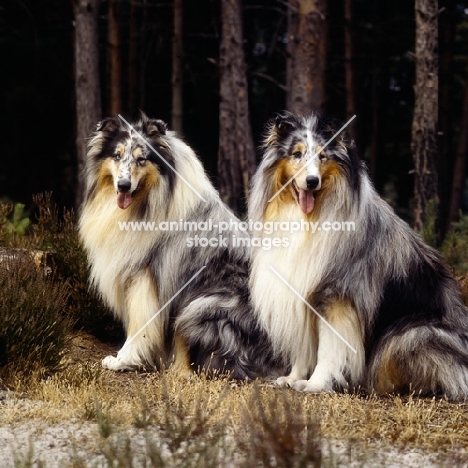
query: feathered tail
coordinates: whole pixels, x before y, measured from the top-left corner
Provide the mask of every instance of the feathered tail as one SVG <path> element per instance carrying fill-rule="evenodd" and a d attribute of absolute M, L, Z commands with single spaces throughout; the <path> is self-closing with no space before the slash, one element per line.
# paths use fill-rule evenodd
<path fill-rule="evenodd" d="M 383 337 L 369 366 L 368 375 L 369 390 L 374 390 L 378 393 L 413 391 L 417 393 L 426 394 L 444 395 L 451 400 L 463 400 L 468 394 L 468 334 L 452 326 L 441 323 L 436 324 L 412 325 L 400 327 L 389 332 Z"/>
<path fill-rule="evenodd" d="M 226 373 L 232 378 L 238 380 L 253 379 L 257 377 L 273 377 L 281 373 L 283 364 L 274 356 L 269 338 L 257 323 L 252 311 L 248 306 L 238 308 L 234 313 L 230 309 L 210 308 L 196 314 L 183 314 L 177 321 L 176 330 L 183 336 L 190 351 L 191 363 L 195 369 L 204 372 L 221 374 Z"/>

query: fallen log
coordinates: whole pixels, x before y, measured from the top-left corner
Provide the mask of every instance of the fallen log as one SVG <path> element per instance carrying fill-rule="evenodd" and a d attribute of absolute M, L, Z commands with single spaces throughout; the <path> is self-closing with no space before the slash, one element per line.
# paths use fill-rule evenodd
<path fill-rule="evenodd" d="M 50 277 L 55 271 L 56 263 L 53 254 L 49 252 L 40 250 L 32 250 L 21 248 L 4 248 L 0 247 L 0 268 L 8 270 L 16 265 L 21 264 L 28 266 L 33 267 L 38 271 L 42 272 L 45 276 Z"/>

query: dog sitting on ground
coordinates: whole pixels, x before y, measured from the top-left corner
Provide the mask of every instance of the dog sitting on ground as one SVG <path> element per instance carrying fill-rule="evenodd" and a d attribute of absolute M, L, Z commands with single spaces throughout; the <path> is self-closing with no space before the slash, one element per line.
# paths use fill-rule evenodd
<path fill-rule="evenodd" d="M 174 361 L 180 367 L 229 373 L 233 378 L 242 379 L 268 374 L 273 362 L 270 342 L 254 314 L 250 304 L 248 285 L 249 248 L 241 245 L 233 246 L 233 238 L 239 239 L 247 235 L 234 228 L 221 237 L 219 223 L 231 224 L 238 219 L 224 206 L 192 149 L 160 120 L 150 119 L 144 113 L 133 125 L 119 118 L 105 118 L 90 139 L 85 171 L 86 191 L 79 222 L 79 232 L 91 266 L 91 282 L 125 327 L 127 340 L 116 356 L 108 356 L 103 361 L 103 367 L 117 371 L 165 366 Z M 190 226 L 190 233 L 183 229 L 167 230 L 158 229 L 161 223 Z M 210 244 L 204 247 L 194 245 L 194 239 L 210 239 Z"/>
<path fill-rule="evenodd" d="M 284 111 L 268 124 L 263 147 L 263 159 L 253 179 L 249 202 L 249 218 L 254 221 L 279 223 L 274 235 L 288 238 L 289 247 L 254 250 L 250 283 L 254 305 L 278 355 L 285 358 L 291 367 L 289 375 L 277 379 L 278 384 L 309 392 L 335 391 L 361 386 L 378 393 L 415 391 L 424 394 L 446 395 L 450 399 L 465 399 L 468 395 L 468 312 L 462 301 L 458 285 L 434 249 L 426 245 L 414 231 L 398 217 L 372 186 L 364 163 L 358 158 L 354 144 L 329 121 L 316 115 L 299 116 Z M 305 221 L 319 224 L 317 231 L 304 230 L 297 232 L 282 231 L 280 222 Z M 355 226 L 355 230 L 326 230 L 319 227 L 334 222 Z"/>

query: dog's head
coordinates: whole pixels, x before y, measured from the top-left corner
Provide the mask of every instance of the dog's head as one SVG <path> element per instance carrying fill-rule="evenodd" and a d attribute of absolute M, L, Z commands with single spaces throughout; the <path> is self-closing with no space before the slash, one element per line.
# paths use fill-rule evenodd
<path fill-rule="evenodd" d="M 158 183 L 160 177 L 168 174 L 169 164 L 173 165 L 170 148 L 165 138 L 166 132 L 166 125 L 162 120 L 150 119 L 141 111 L 140 119 L 136 122 L 130 124 L 120 118 L 106 118 L 97 124 L 96 133 L 90 142 L 88 156 L 88 164 L 95 169 L 94 179 L 95 187 L 99 190 L 112 190 L 117 194 L 116 202 L 121 209 L 127 209 L 138 194 L 144 195 L 151 187 Z"/>
<path fill-rule="evenodd" d="M 343 133 L 336 134 L 338 127 L 334 122 L 314 114 L 302 117 L 286 111 L 276 115 L 267 125 L 263 147 L 269 168 L 273 173 L 276 181 L 276 189 L 280 190 L 285 185 L 284 191 L 299 205 L 304 214 L 311 214 L 314 209 L 317 196 L 322 192 L 331 187 L 338 177 L 354 178 L 352 165 L 356 165 L 354 143 L 346 138 Z"/>

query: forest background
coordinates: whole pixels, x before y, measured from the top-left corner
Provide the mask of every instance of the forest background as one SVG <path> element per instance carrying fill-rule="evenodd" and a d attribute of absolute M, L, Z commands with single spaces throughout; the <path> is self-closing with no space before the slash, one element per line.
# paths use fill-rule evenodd
<path fill-rule="evenodd" d="M 426 183 L 437 187 L 431 189 L 438 207 L 438 235 L 441 240 L 451 223 L 457 219 L 461 210 L 468 211 L 466 164 L 468 149 L 468 4 L 454 0 L 393 0 L 184 0 L 11 0 L 0 5 L 0 55 L 2 62 L 0 77 L 0 134 L 3 148 L 0 169 L 0 200 L 31 205 L 33 194 L 51 189 L 57 205 L 78 208 L 82 196 L 79 174 L 83 164 L 85 141 L 101 118 L 119 113 L 128 118 L 136 117 L 140 108 L 150 116 L 164 119 L 195 149 L 225 201 L 237 212 L 244 212 L 246 186 L 260 156 L 256 150 L 261 141 L 264 125 L 273 114 L 286 108 L 298 112 L 319 111 L 344 121 L 356 113 L 352 131 L 378 191 L 391 203 L 399 215 L 420 229 L 425 219 L 427 197 L 417 200 Z M 418 158 L 429 158 L 436 178 L 418 185 Z M 418 102 L 431 105 L 421 112 Z"/>

